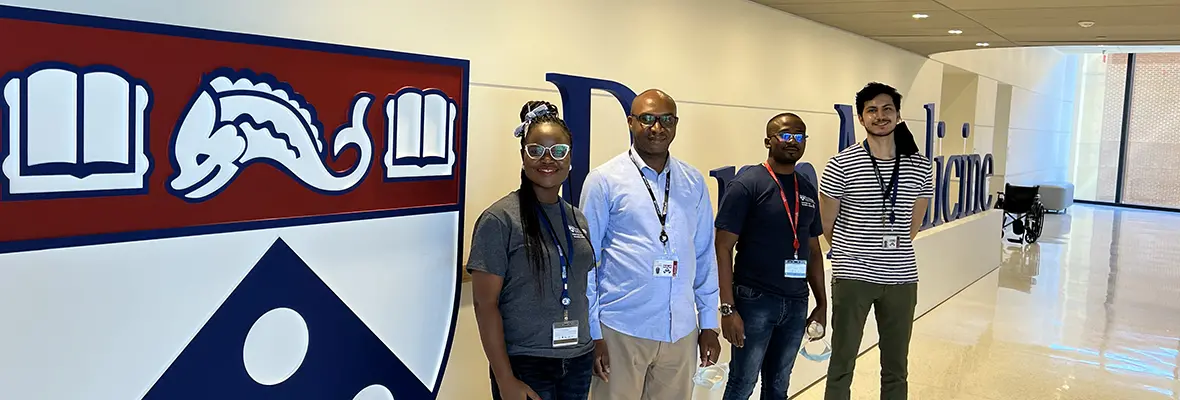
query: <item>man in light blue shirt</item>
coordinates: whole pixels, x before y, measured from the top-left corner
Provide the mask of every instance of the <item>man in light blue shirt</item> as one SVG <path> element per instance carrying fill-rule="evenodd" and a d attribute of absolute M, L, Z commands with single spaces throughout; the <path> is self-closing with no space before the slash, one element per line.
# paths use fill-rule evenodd
<path fill-rule="evenodd" d="M 695 168 L 670 156 L 668 149 L 675 136 L 677 121 L 675 100 L 659 90 L 647 90 L 634 99 L 628 121 L 634 145 L 628 150 L 590 172 L 584 184 L 580 205 L 587 219 L 591 242 L 599 253 L 600 267 L 590 272 L 587 293 L 590 304 L 589 331 L 596 344 L 595 379 L 591 392 L 593 399 L 689 399 L 692 392 L 692 377 L 697 367 L 715 364 L 720 351 L 718 332 L 718 279 L 714 245 L 713 212 L 704 176 Z"/>

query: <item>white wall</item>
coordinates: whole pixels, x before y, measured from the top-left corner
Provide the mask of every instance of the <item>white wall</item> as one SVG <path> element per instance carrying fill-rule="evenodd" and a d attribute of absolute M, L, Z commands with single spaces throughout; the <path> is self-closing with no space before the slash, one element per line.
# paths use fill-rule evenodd
<path fill-rule="evenodd" d="M 1040 51 L 984 51 L 939 55 L 934 60 L 743 0 L 564 1 L 518 0 L 488 1 L 464 0 L 354 0 L 343 3 L 318 0 L 15 0 L 7 4 L 173 24 L 471 59 L 466 235 L 481 210 L 517 186 L 518 144 L 511 134 L 520 107 L 526 100 L 541 99 L 559 103 L 557 90 L 543 79 L 547 71 L 616 80 L 638 91 L 651 87 L 662 88 L 678 100 L 681 122 L 672 153 L 704 171 L 721 166 L 754 163 L 766 157 L 761 142 L 766 119 L 781 111 L 794 111 L 806 119 L 812 139 L 804 159 L 821 167 L 836 151 L 839 120 L 832 107 L 834 103 L 852 104 L 854 93 L 869 81 L 882 81 L 898 87 L 905 96 L 903 115 L 917 127 L 926 122 L 922 104 L 941 101 L 944 62 L 1018 88 L 1013 95 L 1012 146 L 1009 171 L 1020 177 L 1053 176 L 1067 164 L 1029 152 L 1035 147 L 1054 147 L 1070 131 L 1055 120 L 1074 97 L 1063 89 L 1064 56 Z M 598 165 L 628 147 L 625 122 L 615 99 L 601 96 L 594 99 L 592 165 Z M 924 268 L 941 268 L 958 278 L 933 280 L 928 293 L 954 293 L 993 260 L 982 257 L 965 267 L 948 252 L 937 257 L 922 256 Z M 970 243 L 977 230 L 959 230 L 957 223 L 931 233 L 918 244 L 940 242 L 934 236 L 961 231 L 956 243 Z M 486 372 L 471 378 L 483 386 Z M 939 299 L 924 296 L 923 305 Z M 467 317 L 460 324 L 474 325 Z"/>
<path fill-rule="evenodd" d="M 971 150 L 970 144 L 974 139 L 974 135 L 964 140 L 961 134 L 962 123 L 969 123 L 974 127 L 976 123 L 975 119 L 979 76 L 972 73 L 948 73 L 944 71 L 941 101 L 939 105 L 939 119 L 946 122 L 946 137 L 942 139 L 939 154 L 947 156 L 952 155 L 965 154 L 965 150 Z M 946 71 L 953 70 L 949 67 Z"/>
<path fill-rule="evenodd" d="M 1078 56 L 1065 54 L 1053 48 L 1018 48 L 975 50 L 935 54 L 932 58 L 978 74 L 1013 87 L 1006 162 L 1006 181 L 1018 184 L 1032 184 L 1053 181 L 1067 181 L 1071 179 L 1071 164 L 1076 85 L 1079 66 Z"/>
<path fill-rule="evenodd" d="M 998 81 L 982 76 L 977 79 L 976 103 L 971 143 L 973 153 L 986 154 L 990 153 L 994 154 L 995 149 L 994 142 L 997 114 L 997 106 L 996 101 L 998 93 Z"/>

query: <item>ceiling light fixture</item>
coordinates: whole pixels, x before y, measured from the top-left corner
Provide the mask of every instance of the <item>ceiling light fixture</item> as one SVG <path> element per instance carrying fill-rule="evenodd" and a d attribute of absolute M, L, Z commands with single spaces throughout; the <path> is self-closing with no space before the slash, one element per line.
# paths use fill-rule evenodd
<path fill-rule="evenodd" d="M 947 33 L 954 35 L 959 35 L 963 33 L 963 31 L 958 29 L 952 29 L 947 31 L 949 32 Z"/>
<path fill-rule="evenodd" d="M 989 47 L 990 45 L 990 43 L 986 42 L 980 42 L 975 44 L 978 47 Z"/>
<path fill-rule="evenodd" d="M 916 13 L 911 16 L 915 19 L 925 19 L 929 17 L 929 15 L 920 13 Z"/>
<path fill-rule="evenodd" d="M 1078 25 L 1082 27 L 1083 28 L 1089 28 L 1095 25 L 1095 21 L 1084 20 L 1080 20 L 1082 21 L 1078 21 Z"/>

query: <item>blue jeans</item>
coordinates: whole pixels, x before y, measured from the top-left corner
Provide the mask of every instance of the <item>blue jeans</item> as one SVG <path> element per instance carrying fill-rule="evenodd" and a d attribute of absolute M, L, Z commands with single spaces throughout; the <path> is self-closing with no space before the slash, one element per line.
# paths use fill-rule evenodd
<path fill-rule="evenodd" d="M 802 343 L 807 317 L 808 299 L 790 299 L 767 293 L 743 285 L 735 285 L 735 309 L 743 321 L 745 338 L 743 348 L 733 346 L 728 382 L 723 396 L 724 400 L 745 400 L 750 398 L 760 372 L 762 377 L 761 400 L 781 400 L 786 399 L 792 369 Z"/>
<path fill-rule="evenodd" d="M 594 352 L 592 351 L 584 355 L 567 359 L 537 357 L 529 356 L 510 356 L 509 358 L 515 377 L 525 383 L 544 400 L 586 400 L 589 393 L 593 368 Z M 493 400 L 502 400 L 494 374 L 491 377 Z"/>

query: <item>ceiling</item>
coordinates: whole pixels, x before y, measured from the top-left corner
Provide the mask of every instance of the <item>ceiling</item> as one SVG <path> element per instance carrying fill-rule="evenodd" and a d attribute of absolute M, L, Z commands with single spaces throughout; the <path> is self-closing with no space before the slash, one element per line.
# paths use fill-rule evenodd
<path fill-rule="evenodd" d="M 1180 45 L 1180 0 L 752 0 L 764 5 L 924 55 L 943 52 L 978 48 L 975 44 L 986 42 L 991 47 L 1133 45 Z M 1090 29 L 1079 26 L 1078 21 L 1094 21 Z M 927 14 L 929 18 L 913 19 L 915 13 Z M 962 34 L 954 35 L 947 32 L 953 29 L 962 30 Z"/>

